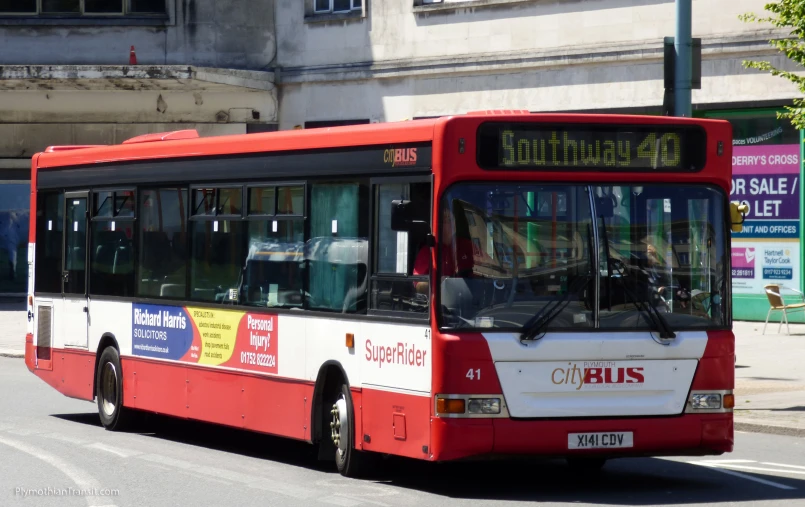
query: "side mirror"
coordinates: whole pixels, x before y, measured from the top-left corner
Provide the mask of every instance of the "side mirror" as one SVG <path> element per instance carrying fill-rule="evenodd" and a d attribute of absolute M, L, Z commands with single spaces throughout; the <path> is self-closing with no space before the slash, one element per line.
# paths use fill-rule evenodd
<path fill-rule="evenodd" d="M 391 204 L 391 229 L 395 231 L 408 231 L 410 227 L 411 218 L 413 214 L 412 205 L 411 201 L 405 200 L 393 200 Z"/>
<path fill-rule="evenodd" d="M 743 223 L 746 215 L 749 211 L 749 208 L 747 204 L 741 204 L 733 202 L 730 202 L 730 207 L 731 229 L 732 232 L 741 232 L 743 228 Z"/>
<path fill-rule="evenodd" d="M 412 232 L 430 235 L 430 228 L 427 221 L 419 220 L 413 218 L 417 215 L 411 202 L 407 200 L 393 200 L 391 204 L 391 229 L 395 231 L 401 231 Z"/>

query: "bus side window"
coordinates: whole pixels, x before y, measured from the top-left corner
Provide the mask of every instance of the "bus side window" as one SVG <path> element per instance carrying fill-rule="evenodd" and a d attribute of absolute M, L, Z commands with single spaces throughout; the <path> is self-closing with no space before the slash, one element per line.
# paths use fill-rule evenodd
<path fill-rule="evenodd" d="M 90 295 L 133 296 L 135 283 L 134 276 L 134 245 L 133 241 L 134 229 L 134 190 L 97 191 L 93 193 L 94 210 L 90 230 Z"/>
<path fill-rule="evenodd" d="M 334 182 L 330 183 L 316 183 L 311 186 L 310 227 L 310 236 L 305 248 L 305 259 L 309 276 L 309 299 L 308 308 L 315 310 L 324 310 L 342 313 L 364 313 L 366 309 L 366 295 L 368 291 L 368 231 L 369 197 L 368 185 L 358 182 Z"/>
<path fill-rule="evenodd" d="M 193 198 L 192 207 L 193 213 L 190 219 L 191 244 L 190 271 L 190 299 L 226 303 L 235 303 L 238 298 L 238 289 L 245 257 L 245 224 L 242 218 L 242 208 L 241 204 L 242 186 L 226 188 L 197 188 L 192 190 Z"/>
<path fill-rule="evenodd" d="M 187 261 L 187 189 L 175 187 L 171 188 L 146 189 L 140 190 L 139 220 L 139 277 L 137 281 L 137 295 L 143 297 L 160 297 L 176 299 L 184 299 L 186 295 L 187 277 L 186 273 Z"/>
<path fill-rule="evenodd" d="M 424 316 L 428 315 L 429 299 L 429 282 L 432 254 L 432 250 L 428 244 L 428 235 L 430 231 L 431 191 L 430 182 L 421 181 L 380 183 L 375 186 L 375 206 L 374 215 L 376 219 L 374 248 L 376 253 L 372 279 L 370 309 L 377 311 L 397 311 L 418 313 Z M 392 201 L 409 201 L 407 206 L 412 214 L 411 219 L 422 224 L 405 231 L 392 230 L 391 224 Z"/>
<path fill-rule="evenodd" d="M 60 293 L 62 278 L 62 245 L 63 223 L 63 193 L 49 192 L 38 192 L 37 197 L 35 264 L 35 292 Z"/>
<path fill-rule="evenodd" d="M 305 185 L 263 185 L 248 188 L 248 246 L 240 291 L 240 303 L 252 306 L 294 308 L 303 307 L 305 301 L 304 286 L 304 205 Z"/>

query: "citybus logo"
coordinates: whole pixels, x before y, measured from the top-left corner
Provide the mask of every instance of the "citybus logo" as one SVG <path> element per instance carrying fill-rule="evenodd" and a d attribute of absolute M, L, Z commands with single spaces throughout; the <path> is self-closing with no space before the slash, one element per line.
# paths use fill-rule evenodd
<path fill-rule="evenodd" d="M 555 368 L 551 375 L 551 380 L 554 385 L 574 385 L 578 391 L 585 385 L 597 386 L 631 384 L 643 384 L 645 380 L 642 367 L 616 367 L 615 362 L 597 362 L 586 362 L 580 367 L 575 363 L 569 363 L 567 368 Z"/>
<path fill-rule="evenodd" d="M 391 163 L 392 167 L 407 166 L 415 165 L 417 160 L 417 148 L 409 148 L 405 149 L 388 149 L 384 150 L 384 163 Z"/>

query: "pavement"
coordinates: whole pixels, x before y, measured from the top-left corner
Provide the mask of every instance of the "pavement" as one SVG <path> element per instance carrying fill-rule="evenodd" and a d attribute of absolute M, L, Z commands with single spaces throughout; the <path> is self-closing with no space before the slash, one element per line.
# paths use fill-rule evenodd
<path fill-rule="evenodd" d="M 779 325 L 770 323 L 762 335 L 764 323 L 737 321 L 732 325 L 736 338 L 736 384 L 735 388 L 736 402 L 734 417 L 736 430 L 800 436 L 805 436 L 805 362 L 805 324 L 790 324 L 791 335 L 787 334 L 785 324 L 778 335 Z"/>
<path fill-rule="evenodd" d="M 736 403 L 734 417 L 736 430 L 805 437 L 805 324 L 790 324 L 790 336 L 784 324 L 778 334 L 779 325 L 770 323 L 762 335 L 764 323 L 736 321 L 732 327 L 736 336 Z M 24 299 L 11 300 L 0 300 L 0 356 L 19 358 L 24 357 L 24 341 L 27 330 L 27 315 Z"/>

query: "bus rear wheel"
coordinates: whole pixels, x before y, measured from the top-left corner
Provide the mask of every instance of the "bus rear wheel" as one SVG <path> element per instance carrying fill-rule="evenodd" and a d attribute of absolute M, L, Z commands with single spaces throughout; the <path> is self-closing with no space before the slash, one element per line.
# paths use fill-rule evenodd
<path fill-rule="evenodd" d="M 100 357 L 96 374 L 96 397 L 99 415 L 102 425 L 109 431 L 119 431 L 124 429 L 129 425 L 131 418 L 131 411 L 123 406 L 123 386 L 122 371 L 119 354 L 113 346 L 104 349 Z"/>
<path fill-rule="evenodd" d="M 359 451 L 355 448 L 354 435 L 354 410 L 349 389 L 346 384 L 342 384 L 341 388 L 331 408 L 330 437 L 335 447 L 335 456 L 336 466 L 340 474 L 347 477 L 359 477 L 365 475 L 368 468 L 369 456 L 364 452 Z"/>

